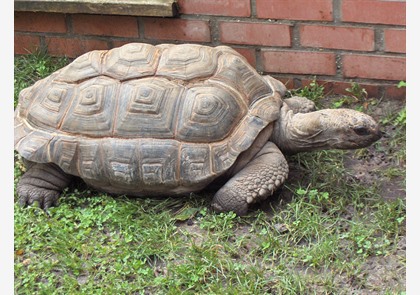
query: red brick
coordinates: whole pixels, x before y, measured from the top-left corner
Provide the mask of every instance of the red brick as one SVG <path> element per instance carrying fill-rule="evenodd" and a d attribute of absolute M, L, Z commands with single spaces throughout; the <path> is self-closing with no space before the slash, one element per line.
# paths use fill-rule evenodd
<path fill-rule="evenodd" d="M 51 13 L 33 12 L 15 12 L 14 17 L 14 31 L 39 32 L 46 32 L 65 33 L 67 30 L 64 14 Z"/>
<path fill-rule="evenodd" d="M 14 53 L 17 54 L 28 54 L 36 51 L 40 46 L 40 36 L 16 34 L 15 32 L 14 37 Z"/>
<path fill-rule="evenodd" d="M 397 57 L 374 55 L 342 55 L 343 74 L 345 78 L 363 78 L 387 80 L 405 80 L 406 76 L 406 59 L 402 57 Z"/>
<path fill-rule="evenodd" d="M 260 18 L 281 19 L 304 20 L 333 21 L 333 7 L 332 0 L 256 0 L 256 4 L 257 16 Z"/>
<path fill-rule="evenodd" d="M 391 85 L 385 86 L 385 94 L 384 96 L 389 99 L 389 98 L 394 99 L 405 99 L 406 97 L 406 87 L 397 88 L 395 84 L 393 85 Z"/>
<path fill-rule="evenodd" d="M 335 75 L 336 71 L 335 54 L 331 53 L 312 52 L 300 51 L 276 51 L 262 50 L 262 58 L 264 71 L 269 72 L 303 74 L 310 74 Z"/>
<path fill-rule="evenodd" d="M 193 20 L 179 19 L 167 19 L 144 18 L 144 29 L 145 37 L 149 39 L 170 40 L 186 41 L 207 42 L 211 42 L 210 30 L 208 21 Z"/>
<path fill-rule="evenodd" d="M 352 84 L 351 82 L 340 81 L 332 80 L 316 80 L 318 85 L 324 86 L 324 91 L 325 95 L 352 95 L 345 89 L 351 88 Z M 359 86 L 365 89 L 368 94 L 368 97 L 379 97 L 380 94 L 379 89 L 379 85 L 375 84 L 363 83 L 359 83 Z M 314 79 L 302 79 L 301 82 L 303 87 L 308 86 Z"/>
<path fill-rule="evenodd" d="M 141 42 L 143 41 L 137 40 L 110 40 L 112 45 L 111 48 L 118 47 L 120 47 L 127 44 L 132 43 Z"/>
<path fill-rule="evenodd" d="M 375 42 L 374 39 L 374 30 L 369 28 L 342 27 L 313 25 L 300 25 L 300 43 L 302 46 L 315 47 L 350 50 L 373 51 Z"/>
<path fill-rule="evenodd" d="M 290 90 L 290 89 L 294 89 L 294 79 L 292 78 L 275 78 L 278 80 L 282 82 L 286 87 L 286 88 Z"/>
<path fill-rule="evenodd" d="M 234 51 L 235 50 L 247 59 L 247 60 L 250 64 L 251 65 L 255 68 L 256 66 L 256 59 L 255 50 L 250 48 L 237 48 L 233 47 Z"/>
<path fill-rule="evenodd" d="M 331 91 L 335 94 L 350 95 L 352 94 L 345 89 L 351 89 L 352 85 L 352 83 L 350 82 L 346 82 L 337 81 L 333 82 Z M 375 84 L 359 83 L 359 86 L 364 89 L 365 89 L 368 94 L 368 97 L 379 97 L 380 93 L 379 92 L 379 86 Z"/>
<path fill-rule="evenodd" d="M 316 83 L 320 86 L 324 87 L 324 94 L 329 95 L 332 90 L 332 83 L 330 83 L 327 81 L 316 79 Z M 313 81 L 313 77 L 310 79 L 299 79 L 300 83 L 299 87 L 296 88 L 302 88 L 308 86 L 308 88 Z"/>
<path fill-rule="evenodd" d="M 285 85 L 287 90 L 295 89 L 294 86 L 294 78 L 288 78 L 280 77 L 282 78 L 271 76 L 272 77 L 281 82 Z"/>
<path fill-rule="evenodd" d="M 385 28 L 384 33 L 385 51 L 390 52 L 402 53 L 406 53 L 406 30 L 400 29 L 386 29 Z"/>
<path fill-rule="evenodd" d="M 250 0 L 191 0 L 178 0 L 178 4 L 180 9 L 180 14 L 189 14 L 212 15 L 236 16 L 239 17 L 248 17 L 251 15 L 251 11 Z"/>
<path fill-rule="evenodd" d="M 349 22 L 368 23 L 385 24 L 406 25 L 406 1 L 390 1 L 368 0 L 342 0 L 342 21 Z"/>
<path fill-rule="evenodd" d="M 223 43 L 258 45 L 273 46 L 291 46 L 291 30 L 289 25 L 277 24 L 245 23 L 247 22 L 222 22 L 220 25 L 220 38 Z"/>
<path fill-rule="evenodd" d="M 56 56 L 66 56 L 72 58 L 77 57 L 89 51 L 96 50 L 108 49 L 107 42 L 98 40 L 83 39 L 77 38 L 65 38 L 51 37 L 47 37 L 46 40 L 47 45 L 49 54 Z"/>
<path fill-rule="evenodd" d="M 320 86 L 324 87 L 324 94 L 327 95 L 331 94 L 333 85 L 332 84 L 331 82 L 323 80 L 316 79 L 316 83 Z M 308 86 L 308 88 L 313 81 L 313 77 L 310 79 L 298 79 L 300 82 L 298 87 L 296 88 L 302 88 Z"/>
<path fill-rule="evenodd" d="M 81 35 L 92 35 L 107 36 L 130 37 L 139 37 L 137 22 L 136 18 L 131 16 L 121 16 L 99 15 L 81 14 L 77 14 L 72 16 L 73 22 L 73 33 Z"/>

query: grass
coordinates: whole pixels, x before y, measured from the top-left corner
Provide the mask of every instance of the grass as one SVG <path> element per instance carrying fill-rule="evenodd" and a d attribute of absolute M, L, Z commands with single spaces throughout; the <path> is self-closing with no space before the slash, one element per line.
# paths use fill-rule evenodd
<path fill-rule="evenodd" d="M 15 254 L 15 294 L 352 294 L 405 294 L 405 255 L 404 248 L 406 212 L 404 194 L 388 200 L 382 196 L 379 184 L 368 185 L 355 179 L 346 166 L 346 159 L 366 157 L 367 152 L 324 151 L 316 153 L 299 154 L 289 158 L 293 173 L 283 189 L 262 206 L 257 206 L 245 216 L 239 217 L 232 213 L 215 214 L 208 209 L 212 194 L 208 192 L 180 198 L 129 198 L 124 196 L 114 197 L 91 190 L 83 184 L 78 184 L 64 191 L 58 207 L 51 208 L 47 213 L 36 207 L 22 208 L 15 204 L 14 244 Z M 393 149 L 405 150 L 405 109 L 396 114 L 382 117 L 381 122 L 393 132 L 387 140 L 388 144 L 378 144 L 371 148 L 381 151 L 392 160 L 388 166 L 395 171 L 386 175 L 381 169 L 372 172 L 383 182 L 399 181 L 404 174 L 404 152 L 397 161 L 387 153 Z M 65 59 L 55 59 L 42 54 L 15 58 L 15 101 L 20 90 L 67 63 Z M 20 161 L 16 158 L 15 183 L 23 173 Z M 315 90 L 319 92 L 319 86 L 314 84 Z"/>

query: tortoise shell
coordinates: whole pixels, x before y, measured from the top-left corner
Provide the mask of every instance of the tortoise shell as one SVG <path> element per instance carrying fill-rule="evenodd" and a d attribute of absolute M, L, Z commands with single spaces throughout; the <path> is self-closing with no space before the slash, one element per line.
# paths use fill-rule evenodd
<path fill-rule="evenodd" d="M 232 166 L 239 154 L 249 148 L 261 130 L 271 122 L 278 119 L 284 85 L 272 78 L 259 75 L 237 51 L 225 46 L 211 47 L 190 44 L 178 45 L 163 44 L 155 46 L 139 43 L 133 43 L 109 50 L 95 50 L 81 56 L 65 67 L 21 91 L 15 114 L 15 149 L 25 158 L 33 162 L 57 164 L 64 172 L 78 176 L 91 185 L 112 193 L 122 193 L 140 195 L 166 192 L 179 193 L 201 189 Z"/>

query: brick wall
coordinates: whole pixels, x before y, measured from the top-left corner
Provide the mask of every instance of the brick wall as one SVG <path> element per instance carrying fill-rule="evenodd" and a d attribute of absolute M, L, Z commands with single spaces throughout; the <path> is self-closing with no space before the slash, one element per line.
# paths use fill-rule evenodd
<path fill-rule="evenodd" d="M 345 88 L 352 82 L 357 82 L 367 90 L 372 97 L 405 98 L 405 89 L 399 89 L 395 87 L 398 82 L 406 79 L 405 35 L 406 31 L 406 1 L 383 0 L 178 0 L 179 16 L 174 18 L 162 18 L 110 15 L 68 14 L 33 12 L 15 12 L 15 54 L 25 54 L 41 46 L 46 48 L 50 54 L 58 56 L 65 55 L 72 58 L 94 49 L 107 49 L 130 42 L 165 43 L 197 43 L 209 45 L 229 45 L 242 53 L 255 68 L 262 73 L 267 73 L 285 82 L 289 88 L 296 88 L 308 84 L 316 75 L 318 82 L 325 83 L 325 87 L 335 93 L 343 93 Z"/>

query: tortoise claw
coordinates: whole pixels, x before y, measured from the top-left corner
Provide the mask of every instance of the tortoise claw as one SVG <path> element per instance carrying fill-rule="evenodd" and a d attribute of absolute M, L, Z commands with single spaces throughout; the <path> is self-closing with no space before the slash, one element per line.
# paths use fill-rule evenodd
<path fill-rule="evenodd" d="M 51 207 L 56 206 L 59 198 L 59 192 L 52 190 L 45 190 L 47 189 L 31 186 L 32 187 L 23 186 L 18 189 L 19 201 L 20 206 L 24 207 L 29 206 L 34 206 L 46 210 Z"/>

